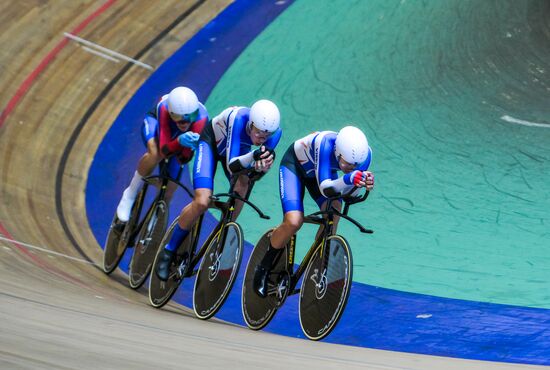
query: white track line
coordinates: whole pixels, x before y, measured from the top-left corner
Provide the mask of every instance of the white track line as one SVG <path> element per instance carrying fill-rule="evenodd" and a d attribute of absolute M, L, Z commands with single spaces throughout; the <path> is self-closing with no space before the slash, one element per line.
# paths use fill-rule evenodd
<path fill-rule="evenodd" d="M 98 264 L 82 259 L 74 257 L 57 252 L 47 249 L 32 245 L 8 238 L 6 238 L 1 235 L 0 236 L 0 240 L 6 241 L 15 244 L 23 246 L 30 249 L 34 249 L 37 250 L 51 254 L 69 259 L 79 262 L 89 264 L 96 266 L 100 266 Z"/>
<path fill-rule="evenodd" d="M 65 37 L 73 40 L 90 47 L 99 50 L 99 51 L 117 58 L 131 62 L 139 66 L 149 70 L 153 70 L 155 69 L 151 66 L 112 50 L 91 42 L 66 32 L 64 32 Z"/>
<path fill-rule="evenodd" d="M 111 56 L 96 50 L 90 48 L 86 46 L 82 46 L 82 49 L 90 53 L 101 57 L 119 64 L 120 60 L 115 58 Z"/>
<path fill-rule="evenodd" d="M 505 115 L 501 117 L 501 119 L 508 122 L 522 125 L 532 127 L 546 128 L 550 128 L 550 124 L 544 123 L 537 123 L 519 119 L 506 115 Z"/>

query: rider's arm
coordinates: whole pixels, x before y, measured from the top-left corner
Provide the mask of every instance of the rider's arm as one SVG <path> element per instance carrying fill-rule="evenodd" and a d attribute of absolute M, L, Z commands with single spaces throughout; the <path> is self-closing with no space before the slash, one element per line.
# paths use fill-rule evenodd
<path fill-rule="evenodd" d="M 233 159 L 229 160 L 229 168 L 232 173 L 236 172 L 253 167 L 255 162 L 258 158 L 254 158 L 254 150 L 243 155 L 234 157 Z M 268 151 L 273 151 L 279 142 L 282 135 L 282 131 L 279 127 L 269 138 L 263 145 Z M 236 147 L 232 140 L 231 146 L 232 148 Z M 246 127 L 246 124 L 243 119 L 243 127 Z M 234 125 L 239 118 L 238 116 L 235 120 Z"/>
<path fill-rule="evenodd" d="M 205 126 L 208 121 L 208 114 L 205 107 L 201 103 L 199 106 L 199 116 L 197 120 L 191 126 L 188 131 L 196 133 L 200 135 L 202 132 Z M 178 154 L 178 160 L 183 164 L 188 163 L 192 159 L 194 152 L 191 148 L 186 147 L 182 147 Z"/>
<path fill-rule="evenodd" d="M 320 179 L 320 188 L 321 192 L 324 196 L 329 197 L 348 192 L 352 189 L 352 185 L 360 179 L 353 179 L 356 177 L 364 177 L 362 172 L 367 170 L 370 164 L 371 158 L 371 151 L 369 147 L 369 152 L 366 160 L 353 171 L 335 179 L 326 177 L 326 169 L 325 172 L 324 179 L 321 181 Z"/>
<path fill-rule="evenodd" d="M 208 113 L 206 109 L 201 102 L 200 104 L 199 102 L 199 115 L 197 119 L 191 126 L 188 130 L 194 132 L 200 135 L 209 119 Z"/>
<path fill-rule="evenodd" d="M 242 155 L 239 155 L 241 150 L 241 135 L 246 129 L 247 118 L 244 114 L 238 113 L 229 129 L 228 134 L 229 136 L 227 142 L 227 168 L 233 173 L 241 171 L 241 170 L 251 168 L 254 163 L 254 152 L 250 151 Z"/>
<path fill-rule="evenodd" d="M 316 139 L 314 145 L 315 145 L 314 152 L 314 159 L 315 173 L 321 194 L 327 197 L 333 196 L 339 193 L 343 187 L 342 183 L 336 177 L 336 173 L 331 168 L 331 156 L 333 156 L 333 145 L 330 143 L 335 139 L 330 137 L 327 135 L 319 135 Z"/>
<path fill-rule="evenodd" d="M 270 149 L 270 150 L 274 151 L 280 140 L 282 135 L 282 129 L 279 127 L 269 138 L 264 144 L 266 148 Z"/>
<path fill-rule="evenodd" d="M 241 156 L 235 158 L 231 161 L 229 163 L 229 170 L 233 173 L 235 173 L 245 169 L 251 168 L 253 166 L 254 160 L 254 152 L 250 152 L 245 154 Z"/>
<path fill-rule="evenodd" d="M 177 139 L 177 137 L 173 139 L 171 137 L 171 131 L 169 123 L 170 119 L 169 114 L 167 109 L 159 104 L 158 114 L 159 126 L 159 146 L 161 153 L 164 157 L 170 156 L 180 151 L 182 148 Z"/>

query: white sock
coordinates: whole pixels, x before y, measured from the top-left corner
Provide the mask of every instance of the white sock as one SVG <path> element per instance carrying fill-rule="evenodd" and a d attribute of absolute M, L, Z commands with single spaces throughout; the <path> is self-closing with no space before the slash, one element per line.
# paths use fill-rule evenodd
<path fill-rule="evenodd" d="M 137 172 L 139 171 L 135 171 L 134 175 L 129 186 L 128 187 L 124 192 L 124 196 L 130 199 L 135 199 L 143 183 L 142 176 Z"/>
<path fill-rule="evenodd" d="M 124 190 L 123 195 L 121 199 L 117 208 L 117 216 L 120 221 L 127 222 L 129 219 L 131 209 L 137 195 L 137 194 L 141 187 L 142 183 L 142 177 L 136 170 L 129 186 Z"/>

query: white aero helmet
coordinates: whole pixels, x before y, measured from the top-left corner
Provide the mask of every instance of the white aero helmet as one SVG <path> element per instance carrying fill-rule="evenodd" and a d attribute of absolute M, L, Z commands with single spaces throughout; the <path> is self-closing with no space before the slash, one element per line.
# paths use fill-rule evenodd
<path fill-rule="evenodd" d="M 253 124 L 255 127 L 261 131 L 271 133 L 275 132 L 279 128 L 280 122 L 280 114 L 279 110 L 276 105 L 272 102 L 268 100 L 263 99 L 258 101 L 253 104 L 250 110 L 249 119 L 249 124 Z"/>
<path fill-rule="evenodd" d="M 342 157 L 347 162 L 351 164 L 358 165 L 364 162 L 367 158 L 369 150 L 369 147 L 367 139 L 363 132 L 359 129 L 353 126 L 346 126 L 339 131 L 336 138 L 335 147 L 335 153 L 337 157 Z"/>
<path fill-rule="evenodd" d="M 167 99 L 168 107 L 169 112 L 174 115 L 181 116 L 195 112 L 199 107 L 199 102 L 197 97 L 195 93 L 190 89 L 186 87 L 175 87 L 169 94 Z"/>

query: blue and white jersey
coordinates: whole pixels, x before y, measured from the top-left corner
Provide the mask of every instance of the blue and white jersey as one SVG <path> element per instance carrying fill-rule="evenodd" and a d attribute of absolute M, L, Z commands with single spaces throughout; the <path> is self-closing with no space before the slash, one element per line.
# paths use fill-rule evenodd
<path fill-rule="evenodd" d="M 338 179 L 339 164 L 335 154 L 335 144 L 337 133 L 332 131 L 315 132 L 294 142 L 294 151 L 298 161 L 308 178 L 316 178 L 321 193 L 325 196 L 330 196 L 325 193 L 328 187 L 333 186 L 333 180 Z M 357 166 L 356 170 L 364 171 L 368 169 L 371 161 L 372 153 L 370 147 L 367 158 L 361 165 Z M 346 193 L 353 188 L 353 185 L 348 185 L 343 189 L 339 189 L 342 193 Z"/>
<path fill-rule="evenodd" d="M 212 125 L 215 137 L 216 147 L 217 152 L 220 157 L 225 157 L 226 161 L 225 166 L 229 169 L 229 163 L 235 158 L 245 154 L 251 151 L 252 143 L 249 133 L 250 127 L 248 127 L 250 108 L 246 107 L 233 106 L 226 109 L 212 119 Z M 263 145 L 272 150 L 277 146 L 282 134 L 281 128 L 278 128 Z"/>

